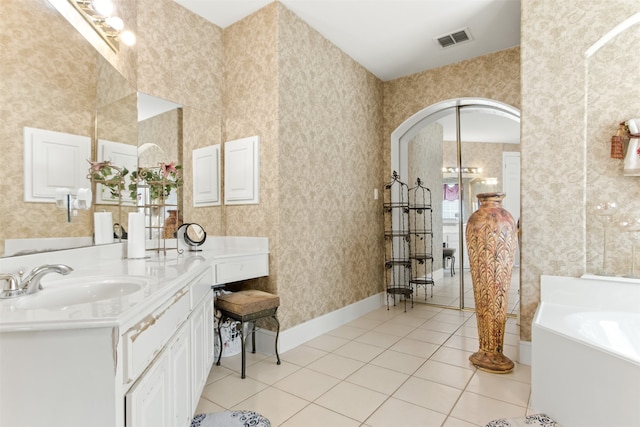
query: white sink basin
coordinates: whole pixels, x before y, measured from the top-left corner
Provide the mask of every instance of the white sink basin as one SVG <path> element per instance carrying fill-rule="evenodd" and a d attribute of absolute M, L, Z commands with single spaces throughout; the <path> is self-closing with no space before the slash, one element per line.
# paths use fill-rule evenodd
<path fill-rule="evenodd" d="M 44 289 L 33 294 L 20 297 L 15 306 L 21 309 L 54 308 L 61 308 L 73 305 L 109 300 L 123 297 L 142 290 L 150 283 L 150 279 L 142 277 L 120 276 L 112 277 L 81 277 L 57 280 L 49 285 L 43 284 Z"/>

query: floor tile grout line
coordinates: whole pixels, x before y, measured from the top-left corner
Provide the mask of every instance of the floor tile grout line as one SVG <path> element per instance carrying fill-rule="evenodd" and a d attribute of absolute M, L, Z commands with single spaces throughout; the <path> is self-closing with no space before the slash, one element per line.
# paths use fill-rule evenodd
<path fill-rule="evenodd" d="M 372 344 L 356 341 L 361 337 L 367 333 L 372 332 L 379 327 L 393 321 L 405 313 L 396 312 L 391 316 L 383 320 L 379 319 L 370 319 L 382 322 L 370 329 L 353 327 L 364 331 L 364 332 L 352 338 L 346 338 L 342 336 L 334 335 L 327 331 L 326 335 L 346 341 L 331 351 L 322 348 L 309 346 L 312 349 L 324 352 L 322 356 L 306 364 L 300 364 L 293 362 L 288 362 L 299 368 L 283 377 L 276 380 L 273 384 L 269 384 L 252 377 L 253 380 L 263 384 L 265 388 L 253 394 L 241 401 L 238 405 L 263 391 L 273 388 L 305 401 L 306 405 L 294 414 L 290 415 L 283 423 L 290 419 L 303 410 L 313 404 L 317 405 L 334 413 L 339 414 L 353 420 L 361 425 L 365 425 L 372 415 L 376 412 L 387 402 L 393 397 L 397 399 L 422 408 L 429 409 L 423 406 L 395 397 L 393 395 L 412 378 L 420 378 L 428 381 L 433 381 L 426 378 L 416 377 L 416 372 L 420 369 L 429 361 L 433 361 L 451 366 L 466 369 L 456 364 L 449 363 L 445 361 L 433 359 L 433 356 L 444 347 L 457 351 L 468 352 L 468 350 L 446 346 L 446 343 L 450 341 L 452 337 L 465 338 L 474 338 L 463 335 L 459 332 L 472 321 L 473 314 L 466 316 L 451 332 L 434 329 L 423 328 L 425 324 L 432 320 L 438 321 L 435 317 L 442 313 L 446 313 L 446 309 L 440 309 L 427 317 L 411 316 L 421 320 L 419 323 L 410 322 L 404 323 L 395 321 L 406 328 L 408 332 L 401 336 L 390 334 L 386 334 L 398 338 L 395 342 L 387 346 L 377 346 Z M 276 384 L 303 368 L 310 369 L 325 375 L 326 373 L 309 368 L 310 364 L 332 353 L 336 355 L 362 363 L 362 365 L 344 378 L 334 377 L 338 382 L 313 400 L 309 400 L 277 387 Z M 335 352 L 352 342 L 358 342 L 362 344 L 368 344 L 381 349 L 380 354 L 391 349 L 396 343 L 403 339 L 409 339 L 426 343 L 432 344 L 436 347 L 425 360 L 410 373 L 398 371 L 371 363 L 377 356 L 367 361 L 357 359 L 341 354 Z M 346 382 L 379 393 L 386 395 L 386 398 L 362 421 L 353 418 L 319 404 L 316 401 L 343 382 Z M 391 370 L 407 376 L 404 380 L 389 393 L 383 393 L 372 388 L 355 383 L 349 380 L 350 377 L 367 366 L 372 366 Z M 445 416 L 444 423 L 452 416 L 453 411 L 465 392 L 476 394 L 494 400 L 520 407 L 524 406 L 468 390 L 468 386 L 477 373 L 477 368 L 465 383 L 464 388 L 460 390 L 458 397 L 450 409 L 447 414 L 434 410 Z M 448 334 L 447 338 L 441 343 L 435 343 L 425 340 L 417 340 L 407 336 L 418 329 L 423 329 L 441 334 L 441 333 Z M 238 372 L 232 368 L 223 366 L 227 370 L 231 371 L 221 379 Z M 200 397 L 214 405 L 223 406 L 203 396 Z M 522 384 L 526 384 L 528 382 L 510 378 L 506 378 L 511 381 L 516 381 Z M 414 354 L 398 351 L 398 353 L 406 354 L 412 356 L 417 356 Z M 527 403 L 524 407 L 525 413 L 530 409 Z M 432 382 L 451 387 L 450 385 L 441 383 L 437 381 Z M 216 380 L 213 380 L 209 385 L 215 383 Z M 438 320 L 443 323 L 448 323 L 441 320 Z M 262 359 L 255 362 L 259 363 Z M 406 312 L 410 315 L 410 311 Z"/>

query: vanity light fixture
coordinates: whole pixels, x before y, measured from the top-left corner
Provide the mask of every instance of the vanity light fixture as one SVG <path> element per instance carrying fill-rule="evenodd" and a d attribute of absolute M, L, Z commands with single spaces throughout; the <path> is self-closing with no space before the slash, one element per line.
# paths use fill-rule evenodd
<path fill-rule="evenodd" d="M 482 168 L 478 167 L 462 167 L 461 169 L 456 167 L 443 167 L 442 170 L 443 173 L 457 173 L 461 170 L 463 174 L 478 174 L 482 173 Z"/>
<path fill-rule="evenodd" d="M 68 0 L 80 14 L 108 44 L 114 52 L 118 52 L 119 46 L 119 41 L 128 46 L 134 45 L 136 41 L 135 34 L 129 30 L 124 30 L 125 26 L 124 21 L 119 17 L 114 15 L 114 6 L 112 0 Z"/>

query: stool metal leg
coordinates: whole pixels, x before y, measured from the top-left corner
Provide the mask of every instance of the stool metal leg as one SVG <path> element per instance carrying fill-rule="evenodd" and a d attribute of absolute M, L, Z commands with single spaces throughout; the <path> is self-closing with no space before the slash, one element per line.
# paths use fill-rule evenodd
<path fill-rule="evenodd" d="M 223 345 L 221 332 L 221 328 L 222 322 L 224 317 L 221 317 L 218 322 L 218 326 L 217 330 L 219 341 L 219 352 L 216 364 L 218 366 L 220 365 L 221 357 L 223 349 Z"/>
<path fill-rule="evenodd" d="M 254 320 L 252 323 L 252 353 L 256 354 L 256 341 L 255 337 L 256 327 L 256 323 Z"/>
<path fill-rule="evenodd" d="M 244 334 L 244 321 L 240 321 L 241 341 L 242 346 L 241 351 L 241 378 L 243 379 L 247 376 L 245 375 L 246 369 L 246 338 Z"/>
<path fill-rule="evenodd" d="M 278 349 L 278 343 L 280 327 L 280 324 L 275 314 L 274 313 L 273 318 L 277 324 L 277 328 L 275 340 L 275 352 L 277 359 L 277 365 L 280 365 L 281 363 L 279 356 Z"/>

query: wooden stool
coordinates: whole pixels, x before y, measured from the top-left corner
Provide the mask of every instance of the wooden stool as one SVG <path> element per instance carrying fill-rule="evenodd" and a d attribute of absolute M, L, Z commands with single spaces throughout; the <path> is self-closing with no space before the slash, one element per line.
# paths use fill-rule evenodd
<path fill-rule="evenodd" d="M 221 295 L 216 298 L 216 309 L 220 310 L 222 316 L 218 323 L 218 334 L 220 345 L 220 352 L 217 360 L 216 365 L 220 365 L 220 361 L 222 354 L 223 343 L 222 341 L 221 326 L 226 319 L 231 319 L 240 322 L 240 329 L 242 364 L 241 378 L 245 378 L 246 362 L 245 346 L 246 338 L 244 331 L 244 323 L 251 323 L 251 330 L 247 333 L 252 335 L 252 353 L 256 353 L 255 338 L 256 321 L 265 318 L 271 318 L 276 322 L 277 328 L 275 343 L 275 352 L 277 359 L 277 365 L 281 364 L 278 352 L 278 341 L 280 325 L 276 316 L 276 312 L 279 306 L 279 296 L 257 290 L 247 290 L 237 292 Z"/>

